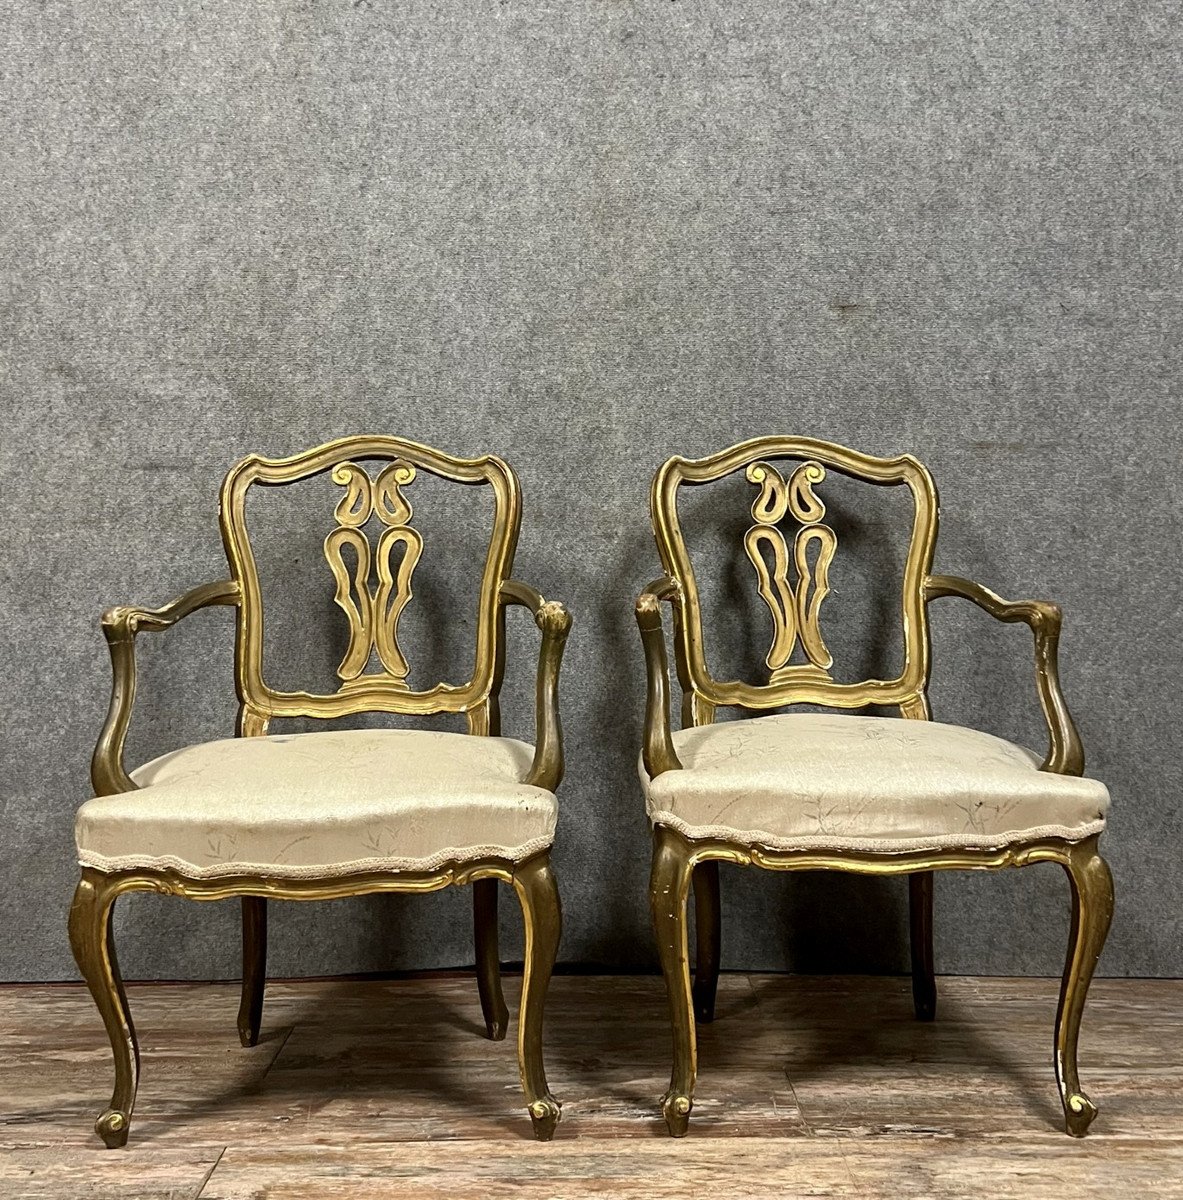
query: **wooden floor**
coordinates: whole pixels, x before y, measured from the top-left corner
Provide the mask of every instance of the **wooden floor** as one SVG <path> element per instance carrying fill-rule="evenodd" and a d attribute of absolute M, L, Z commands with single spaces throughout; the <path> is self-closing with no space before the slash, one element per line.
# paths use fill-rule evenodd
<path fill-rule="evenodd" d="M 661 981 L 648 977 L 562 977 L 551 985 L 547 1035 L 548 1073 L 565 1115 L 552 1144 L 534 1143 L 518 1086 L 513 1038 L 493 1044 L 482 1037 L 475 981 L 462 977 L 269 985 L 262 1044 L 244 1051 L 234 1031 L 238 989 L 225 985 L 131 985 L 128 990 L 144 1053 L 141 1088 L 128 1150 L 104 1151 L 90 1127 L 111 1092 L 111 1062 L 104 1034 L 84 990 L 73 987 L 0 987 L 1 1196 L 228 1200 L 386 1197 L 467 1198 L 851 1196 L 874 1197 L 1183 1197 L 1183 982 L 1097 981 L 1092 991 L 1081 1046 L 1082 1080 L 1102 1109 L 1090 1137 L 1078 1142 L 1063 1135 L 1049 1054 L 1057 984 L 1049 980 L 944 978 L 934 1025 L 912 1021 L 909 987 L 903 980 L 729 975 L 721 979 L 717 1021 L 701 1031 L 698 1097 L 688 1138 L 668 1139 L 655 1107 L 668 1073 L 668 1034 Z M 516 1001 L 518 979 L 508 978 L 506 997 Z"/>

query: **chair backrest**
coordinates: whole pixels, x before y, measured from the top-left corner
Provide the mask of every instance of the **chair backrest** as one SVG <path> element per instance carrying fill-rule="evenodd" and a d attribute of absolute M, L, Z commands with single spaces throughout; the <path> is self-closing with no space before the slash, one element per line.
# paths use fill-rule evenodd
<path fill-rule="evenodd" d="M 672 457 L 656 472 L 651 495 L 652 522 L 664 570 L 678 582 L 680 598 L 675 607 L 675 647 L 680 679 L 686 698 L 686 724 L 707 720 L 716 705 L 766 710 L 802 702 L 846 709 L 873 705 L 899 705 L 906 716 L 925 716 L 930 647 L 923 587 L 931 566 L 938 524 L 938 497 L 929 472 L 911 455 L 880 459 L 830 443 L 807 438 L 769 437 L 753 439 L 698 461 Z M 829 590 L 829 568 L 837 550 L 837 535 L 826 522 L 826 507 L 820 491 L 828 469 L 874 485 L 902 485 L 911 490 L 914 517 L 903 573 L 902 616 L 904 663 L 898 678 L 837 682 L 830 675 L 832 659 L 823 634 L 822 607 Z M 771 614 L 773 630 L 767 659 L 768 682 L 720 681 L 711 676 L 705 657 L 699 589 L 679 521 L 677 502 L 680 487 L 708 484 L 741 470 L 756 490 L 751 508 L 753 521 L 744 537 L 744 548 L 753 568 L 753 581 Z M 794 527 L 781 527 L 787 517 Z"/>
<path fill-rule="evenodd" d="M 510 575 L 520 527 L 521 506 L 518 481 L 508 464 L 491 454 L 474 460 L 457 458 L 410 441 L 388 436 L 359 436 L 340 439 L 283 460 L 250 455 L 228 473 L 221 491 L 221 530 L 231 572 L 241 590 L 236 641 L 236 681 L 241 708 L 240 733 L 263 733 L 271 717 L 336 717 L 367 711 L 413 714 L 466 712 L 470 728 L 480 730 L 490 692 L 496 688 L 503 658 L 503 617 L 499 597 L 501 584 Z M 338 670 L 341 686 L 330 694 L 273 690 L 263 679 L 263 602 L 258 569 L 248 533 L 245 507 L 248 489 L 292 484 L 328 472 L 343 491 L 334 511 L 336 525 L 325 538 L 326 580 L 335 579 L 335 601 L 348 622 L 349 644 Z M 475 661 L 471 678 L 463 684 L 440 683 L 425 691 L 412 691 L 407 682 L 409 666 L 398 640 L 399 618 L 412 598 L 412 577 L 423 550 L 423 538 L 413 525 L 413 508 L 408 493 L 420 471 L 462 485 L 489 485 L 494 499 L 494 521 L 480 584 L 476 630 Z M 367 471 L 365 460 L 378 464 Z M 367 669 L 374 658 L 378 669 Z"/>

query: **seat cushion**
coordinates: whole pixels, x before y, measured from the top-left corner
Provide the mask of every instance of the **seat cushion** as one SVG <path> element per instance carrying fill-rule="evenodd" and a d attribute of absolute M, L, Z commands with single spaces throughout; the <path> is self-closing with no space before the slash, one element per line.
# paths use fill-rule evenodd
<path fill-rule="evenodd" d="M 1037 756 L 998 737 L 966 728 L 933 722 L 833 714 L 790 714 L 720 723 L 674 732 L 673 742 L 684 769 L 665 772 L 652 781 L 641 771 L 650 818 L 694 838 L 714 838 L 784 850 L 821 848 L 885 853 L 944 848 L 995 848 L 1044 837 L 1079 840 L 1101 831 L 1110 800 L 1105 786 L 1094 780 L 1041 772 Z"/>
<path fill-rule="evenodd" d="M 209 878 L 242 873 L 301 879 L 382 870 L 431 871 L 446 863 L 495 856 L 518 862 L 550 846 L 558 812 L 553 794 L 522 782 L 532 763 L 533 748 L 517 740 L 418 730 L 345 730 L 216 741 L 177 750 L 132 772 L 138 791 L 88 800 L 77 812 L 76 837 L 80 864 L 111 872 L 138 867 L 173 869 L 193 878 Z"/>

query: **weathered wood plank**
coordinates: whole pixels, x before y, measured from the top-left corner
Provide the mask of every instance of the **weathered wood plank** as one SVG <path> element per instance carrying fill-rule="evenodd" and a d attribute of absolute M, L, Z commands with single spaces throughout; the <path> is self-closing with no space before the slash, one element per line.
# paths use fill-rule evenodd
<path fill-rule="evenodd" d="M 7 1200 L 146 1200 L 195 1200 L 221 1154 L 220 1148 L 181 1150 L 151 1148 L 109 1152 L 96 1142 L 95 1150 L 33 1149 L 0 1149 L 0 1194 Z"/>
<path fill-rule="evenodd" d="M 635 1141 L 585 1140 L 543 1145 L 497 1142 L 429 1143 L 342 1148 L 228 1149 L 201 1194 L 201 1200 L 317 1200 L 415 1197 L 419 1200 L 523 1200 L 602 1196 L 622 1200 L 646 1200 L 705 1195 L 722 1200 L 753 1197 L 962 1197 L 1027 1200 L 1040 1195 L 1105 1200 L 1120 1196 L 1177 1197 L 1183 1193 L 1183 1145 L 1146 1142 L 1084 1147 L 1064 1141 L 1060 1148 L 897 1140 L 853 1143 L 838 1139 L 696 1138 L 693 1134 L 685 1140 Z"/>
<path fill-rule="evenodd" d="M 656 1106 L 669 1074 L 670 1036 L 663 985 L 657 977 L 559 977 L 548 1004 L 547 1061 L 553 1090 L 564 1102 L 564 1118 L 551 1145 L 534 1144 L 519 1089 L 514 1034 L 499 1044 L 484 1039 L 475 982 L 467 976 L 271 984 L 261 1046 L 245 1051 L 236 1040 L 236 985 L 132 985 L 130 998 L 144 1050 L 141 1089 L 128 1152 L 104 1151 L 93 1136 L 92 1121 L 111 1091 L 111 1060 L 102 1027 L 83 988 L 0 988 L 0 1196 L 190 1198 L 225 1149 L 201 1195 L 215 1197 L 398 1196 L 612 1196 L 616 1197 L 809 1195 L 990 1196 L 1183 1196 L 1183 982 L 1101 980 L 1094 986 L 1082 1041 L 1082 1076 L 1102 1108 L 1091 1136 L 1081 1144 L 1062 1135 L 1049 1053 L 1057 987 L 1052 980 L 941 979 L 938 1021 L 915 1023 L 906 980 L 724 975 L 714 1024 L 700 1029 L 700 1082 L 689 1138 L 667 1138 Z M 521 981 L 509 976 L 505 990 L 512 1012 Z"/>
<path fill-rule="evenodd" d="M 1032 1137 L 1061 1128 L 1062 1119 L 1052 1066 L 1052 1034 L 1058 986 L 1054 980 L 940 980 L 937 1021 L 923 1024 L 912 1018 L 910 990 L 904 981 L 866 979 L 845 981 L 763 977 L 752 982 L 759 1001 L 759 1030 L 736 1029 L 731 1052 L 747 1063 L 773 1040 L 809 1127 L 815 1132 L 865 1136 L 906 1132 L 941 1137 Z M 1183 1049 L 1179 983 L 1105 980 L 1095 984 L 1081 1038 L 1081 1076 L 1101 1110 L 1091 1136 L 1142 1138 L 1183 1134 Z"/>

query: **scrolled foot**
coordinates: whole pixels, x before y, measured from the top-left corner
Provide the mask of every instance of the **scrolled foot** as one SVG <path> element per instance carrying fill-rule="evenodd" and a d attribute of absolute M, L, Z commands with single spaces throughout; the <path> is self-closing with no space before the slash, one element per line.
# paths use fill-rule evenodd
<path fill-rule="evenodd" d="M 561 1116 L 561 1104 L 548 1094 L 545 1098 L 536 1100 L 531 1103 L 528 1110 L 531 1118 L 535 1138 L 539 1141 L 550 1141 Z"/>
<path fill-rule="evenodd" d="M 1096 1105 L 1084 1093 L 1076 1092 L 1066 1096 L 1064 1103 L 1065 1128 L 1068 1135 L 1079 1138 L 1084 1137 L 1098 1112 Z"/>
<path fill-rule="evenodd" d="M 496 1019 L 486 1022 L 486 1034 L 489 1040 L 495 1041 L 501 1041 L 506 1038 L 508 1027 L 508 1017 L 498 1020 Z"/>
<path fill-rule="evenodd" d="M 1095 838 L 1072 846 L 1064 864 L 1071 883 L 1072 897 L 1071 931 L 1056 1020 L 1054 1063 L 1057 1083 L 1063 1107 L 1066 1133 L 1073 1137 L 1084 1137 L 1097 1114 L 1097 1107 L 1081 1089 L 1077 1065 L 1077 1049 L 1080 1023 L 1089 985 L 1110 925 L 1114 903 L 1112 877 L 1108 865 L 1098 852 Z"/>
<path fill-rule="evenodd" d="M 95 1130 L 108 1148 L 121 1148 L 125 1146 L 128 1140 L 130 1125 L 130 1115 L 116 1109 L 108 1109 L 100 1115 L 95 1124 Z"/>
<path fill-rule="evenodd" d="M 668 1092 L 662 1099 L 662 1110 L 670 1135 L 674 1137 L 684 1137 L 688 1131 L 689 1116 L 692 1108 L 692 1100 L 688 1095 L 673 1092 Z"/>

